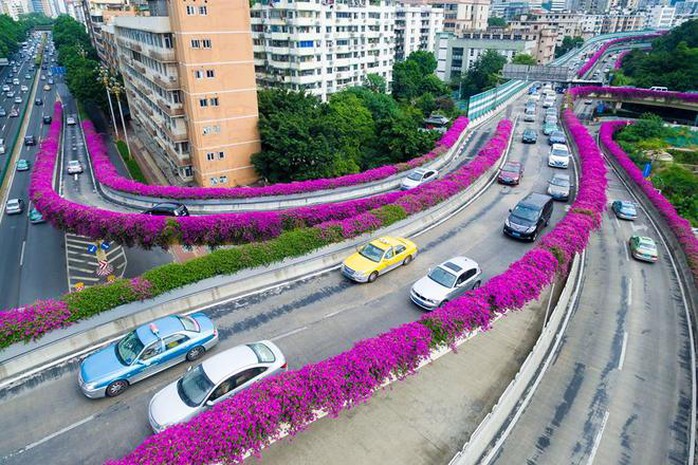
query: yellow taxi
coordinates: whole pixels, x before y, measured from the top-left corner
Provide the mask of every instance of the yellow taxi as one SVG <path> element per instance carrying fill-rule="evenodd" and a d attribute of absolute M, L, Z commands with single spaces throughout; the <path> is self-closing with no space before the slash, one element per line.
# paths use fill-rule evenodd
<path fill-rule="evenodd" d="M 357 252 L 348 257 L 342 264 L 342 273 L 348 278 L 358 282 L 374 282 L 378 276 L 386 273 L 402 265 L 407 265 L 416 257 L 418 250 L 417 245 L 408 239 L 388 236 L 384 236 L 368 243 L 358 248 Z"/>

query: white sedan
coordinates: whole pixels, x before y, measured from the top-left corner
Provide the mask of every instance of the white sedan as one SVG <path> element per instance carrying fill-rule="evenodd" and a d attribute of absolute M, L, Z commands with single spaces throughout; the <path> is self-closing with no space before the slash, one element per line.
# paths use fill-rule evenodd
<path fill-rule="evenodd" d="M 418 168 L 412 172 L 405 178 L 403 180 L 401 184 L 401 190 L 408 190 L 432 181 L 438 178 L 438 171 L 433 169 L 428 169 Z"/>
<path fill-rule="evenodd" d="M 199 365 L 189 369 L 183 377 L 165 387 L 152 398 L 149 405 L 149 422 L 154 432 L 160 432 L 172 425 L 185 422 L 201 412 L 232 396 L 256 382 L 287 368 L 285 357 L 279 348 L 269 340 L 234 347 L 209 358 Z"/>
<path fill-rule="evenodd" d="M 78 174 L 83 172 L 83 168 L 79 160 L 70 160 L 67 166 L 67 170 L 68 174 Z"/>

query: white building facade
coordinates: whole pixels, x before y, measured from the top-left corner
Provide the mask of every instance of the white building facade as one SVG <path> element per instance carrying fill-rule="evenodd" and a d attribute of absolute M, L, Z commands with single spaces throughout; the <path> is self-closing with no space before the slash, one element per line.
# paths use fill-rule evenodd
<path fill-rule="evenodd" d="M 256 81 L 259 87 L 279 87 L 297 91 L 303 90 L 326 101 L 329 95 L 345 88 L 363 84 L 367 74 L 379 74 L 390 86 L 396 46 L 395 34 L 396 4 L 393 0 L 319 0 L 305 1 L 274 0 L 263 3 L 257 3 L 251 7 L 251 20 Z"/>
<path fill-rule="evenodd" d="M 442 9 L 426 5 L 398 4 L 396 12 L 395 34 L 396 38 L 395 60 L 400 61 L 404 60 L 413 52 L 421 50 L 436 52 L 436 44 L 437 34 L 443 30 L 444 13 Z"/>

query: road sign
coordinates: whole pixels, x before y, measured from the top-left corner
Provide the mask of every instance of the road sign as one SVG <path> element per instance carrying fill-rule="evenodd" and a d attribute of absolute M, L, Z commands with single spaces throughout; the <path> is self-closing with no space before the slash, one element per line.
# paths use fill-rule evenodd
<path fill-rule="evenodd" d="M 95 254 L 96 253 L 98 248 L 96 244 L 89 244 L 87 247 L 87 252 L 91 254 Z"/>
<path fill-rule="evenodd" d="M 102 242 L 100 245 L 101 249 L 105 251 L 107 251 L 110 249 L 111 245 L 111 243 L 109 242 Z"/>
<path fill-rule="evenodd" d="M 110 275 L 113 271 L 113 267 L 109 262 L 104 260 L 100 260 L 98 263 L 98 268 L 96 272 L 98 276 L 106 276 Z"/>
<path fill-rule="evenodd" d="M 65 71 L 65 67 L 59 66 L 52 66 L 51 69 L 52 73 L 56 75 L 65 75 L 66 69 Z"/>

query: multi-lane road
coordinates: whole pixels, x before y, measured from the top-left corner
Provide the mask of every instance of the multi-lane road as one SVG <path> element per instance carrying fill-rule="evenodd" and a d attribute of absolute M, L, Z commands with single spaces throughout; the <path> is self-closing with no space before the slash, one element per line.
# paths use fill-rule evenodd
<path fill-rule="evenodd" d="M 529 405 L 497 456 L 496 463 L 686 463 L 691 379 L 686 316 L 679 297 L 677 280 L 662 248 L 660 262 L 652 266 L 636 262 L 627 255 L 626 240 L 635 230 L 652 235 L 644 215 L 634 223 L 619 222 L 608 214 L 600 233 L 592 237 L 582 289 L 562 348 Z M 477 200 L 449 220 L 415 238 L 422 251 L 416 261 L 368 285 L 355 285 L 335 271 L 204 310 L 219 326 L 221 342 L 214 352 L 248 341 L 266 338 L 276 340 L 294 369 L 348 349 L 356 341 L 417 318 L 423 313 L 409 302 L 408 288 L 431 267 L 459 253 L 478 261 L 487 278 L 500 273 L 533 246 L 506 238 L 500 232 L 508 210 L 530 191 L 544 192 L 553 169 L 547 167 L 548 147 L 542 134 L 537 144 L 524 146 L 520 141 L 523 128 L 540 128 L 540 122 L 517 123 L 509 158 L 523 163 L 526 172 L 519 187 L 490 186 Z M 5 420 L 0 443 L 0 463 L 50 463 L 54 464 L 97 463 L 128 452 L 150 434 L 146 407 L 153 393 L 182 374 L 186 366 L 177 367 L 134 386 L 119 398 L 91 401 L 82 396 L 76 382 L 77 359 L 42 374 L 31 382 L 0 393 L 0 416 Z M 491 123 L 478 130 L 469 143 L 466 155 L 473 155 L 493 129 Z M 609 198 L 626 198 L 630 195 L 611 172 Z M 565 214 L 566 204 L 556 203 L 551 228 Z M 515 117 L 522 111 L 523 97 L 507 110 L 507 116 Z M 91 179 L 84 176 L 75 192 L 90 188 Z M 70 180 L 64 180 L 64 191 L 70 190 Z M 294 447 L 284 442 L 273 447 Z"/>
<path fill-rule="evenodd" d="M 28 208 L 20 215 L 7 216 L 3 207 L 0 211 L 0 272 L 0 308 L 4 309 L 28 304 L 39 298 L 55 297 L 67 291 L 65 263 L 65 253 L 63 247 L 63 233 L 46 224 L 30 224 L 27 216 Z M 21 148 L 19 157 L 27 160 L 33 165 L 40 142 L 47 132 L 48 126 L 42 123 L 43 114 L 52 114 L 55 97 L 55 85 L 48 93 L 42 90 L 46 81 L 40 79 L 41 74 L 46 75 L 48 71 L 38 68 L 35 72 L 28 71 L 33 59 L 27 59 L 17 73 L 23 84 L 31 86 L 31 82 L 24 79 L 24 73 L 37 73 L 36 93 L 32 86 L 29 92 L 22 94 L 24 104 L 28 105 L 28 115 L 27 124 L 23 127 L 21 118 L 0 118 L 3 127 L 1 136 L 10 142 L 17 133 L 36 136 L 37 146 L 24 146 L 22 136 L 17 143 Z M 16 172 L 14 166 L 10 165 L 7 175 L 10 188 L 5 198 L 22 198 L 27 208 L 30 171 Z M 9 112 L 12 102 L 3 95 L 0 99 L 0 104 Z M 37 97 L 43 99 L 43 105 L 35 105 L 34 101 Z M 0 158 L 4 162 L 4 157 L 12 157 L 8 147 L 7 153 Z M 9 72 L 10 68 L 6 67 L 3 74 Z"/>

